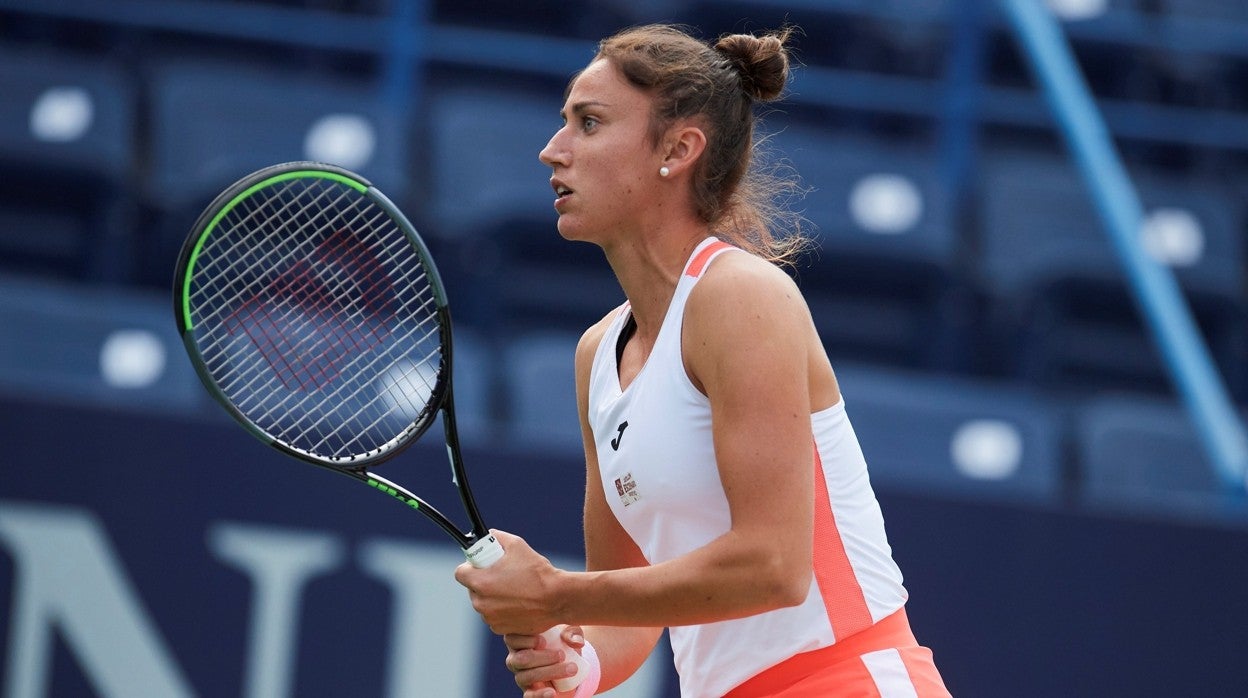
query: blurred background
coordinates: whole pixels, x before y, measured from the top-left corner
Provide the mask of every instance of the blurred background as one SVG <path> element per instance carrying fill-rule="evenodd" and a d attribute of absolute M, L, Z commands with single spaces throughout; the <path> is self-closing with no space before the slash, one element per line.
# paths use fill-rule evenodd
<path fill-rule="evenodd" d="M 764 113 L 769 157 L 799 173 L 809 193 L 797 202 L 819 247 L 794 270 L 837 370 L 911 595 L 910 618 L 957 696 L 1123 696 L 1240 695 L 1248 678 L 1241 651 L 1248 645 L 1248 512 L 1242 491 L 1220 479 L 1153 337 L 1009 17 L 994 0 L 477 0 L 0 0 L 0 570 L 0 668 L 3 696 L 448 696 L 513 696 L 501 643 L 478 621 L 450 574 L 462 556 L 430 525 L 373 493 L 275 454 L 236 427 L 198 384 L 174 327 L 170 286 L 177 254 L 196 216 L 223 187 L 260 166 L 305 158 L 361 171 L 401 206 L 429 241 L 447 283 L 456 327 L 456 398 L 470 472 L 488 523 L 519 533 L 564 565 L 578 565 L 583 474 L 570 368 L 576 337 L 622 297 L 597 249 L 560 240 L 539 150 L 556 129 L 566 79 L 592 57 L 596 40 L 626 25 L 655 21 L 688 23 L 705 36 L 799 25 L 790 96 Z M 1238 0 L 1039 0 L 1058 19 L 1145 211 L 1136 239 L 1176 279 L 1235 410 L 1248 407 L 1248 198 L 1248 5 Z M 431 436 L 383 471 L 420 492 L 447 485 L 442 445 Z M 639 676 L 611 695 L 656 698 L 678 696 L 665 646 Z"/>

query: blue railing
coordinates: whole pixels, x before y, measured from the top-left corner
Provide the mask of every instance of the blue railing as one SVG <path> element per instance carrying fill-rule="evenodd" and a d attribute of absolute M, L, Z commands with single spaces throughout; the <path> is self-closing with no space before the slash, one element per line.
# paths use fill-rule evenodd
<path fill-rule="evenodd" d="M 1242 493 L 1248 471 L 1248 438 L 1205 344 L 1172 274 L 1147 254 L 1137 236 L 1144 216 L 1139 197 L 1115 150 L 1113 142 L 1057 24 L 1039 0 L 1002 0 L 1060 125 L 1116 251 L 1126 271 L 1139 306 L 1167 362 L 1168 368 L 1189 412 L 1209 458 L 1228 489 Z"/>

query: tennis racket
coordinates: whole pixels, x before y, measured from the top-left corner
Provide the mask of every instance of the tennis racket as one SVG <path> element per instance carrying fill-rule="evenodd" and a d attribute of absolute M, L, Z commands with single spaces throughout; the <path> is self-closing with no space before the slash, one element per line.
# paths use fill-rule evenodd
<path fill-rule="evenodd" d="M 175 317 L 188 354 L 208 391 L 250 433 L 285 454 L 356 479 L 422 513 L 457 542 L 472 565 L 487 568 L 505 553 L 484 523 L 468 483 L 457 434 L 452 385 L 452 329 L 447 297 L 429 250 L 408 220 L 386 196 L 359 175 L 331 165 L 295 161 L 266 168 L 242 178 L 217 196 L 198 218 L 182 248 L 175 275 Z M 415 493 L 372 471 L 421 437 L 440 415 L 454 484 L 471 527 L 466 532 Z M 569 649 L 565 654 L 582 666 L 575 677 L 558 682 L 564 692 L 580 684 L 585 660 Z M 556 627 L 544 634 L 549 647 L 564 647 Z"/>

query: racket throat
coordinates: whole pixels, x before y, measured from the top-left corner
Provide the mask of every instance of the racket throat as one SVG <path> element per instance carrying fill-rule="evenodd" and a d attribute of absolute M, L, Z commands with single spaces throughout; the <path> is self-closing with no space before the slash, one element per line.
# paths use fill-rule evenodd
<path fill-rule="evenodd" d="M 372 475 L 368 475 L 366 481 L 368 485 L 402 502 L 412 508 L 417 510 L 421 509 L 423 503 L 420 499 L 401 487 L 387 480 Z"/>

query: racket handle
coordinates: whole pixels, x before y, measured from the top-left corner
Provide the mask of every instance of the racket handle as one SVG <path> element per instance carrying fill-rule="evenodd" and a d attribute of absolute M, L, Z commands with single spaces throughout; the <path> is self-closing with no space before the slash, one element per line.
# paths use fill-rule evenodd
<path fill-rule="evenodd" d="M 566 692 L 575 689 L 584 679 L 588 671 L 588 661 L 579 653 L 568 647 L 561 637 L 562 626 L 555 626 L 542 633 L 547 647 L 551 649 L 563 649 L 567 660 L 576 663 L 577 671 L 573 676 L 555 680 L 554 685 L 557 691 Z M 479 568 L 489 567 L 503 557 L 504 549 L 493 535 L 486 535 L 464 551 L 470 565 Z"/>
<path fill-rule="evenodd" d="M 489 567 L 503 557 L 505 551 L 493 534 L 487 534 L 464 551 L 466 558 L 472 566 L 480 569 Z"/>

